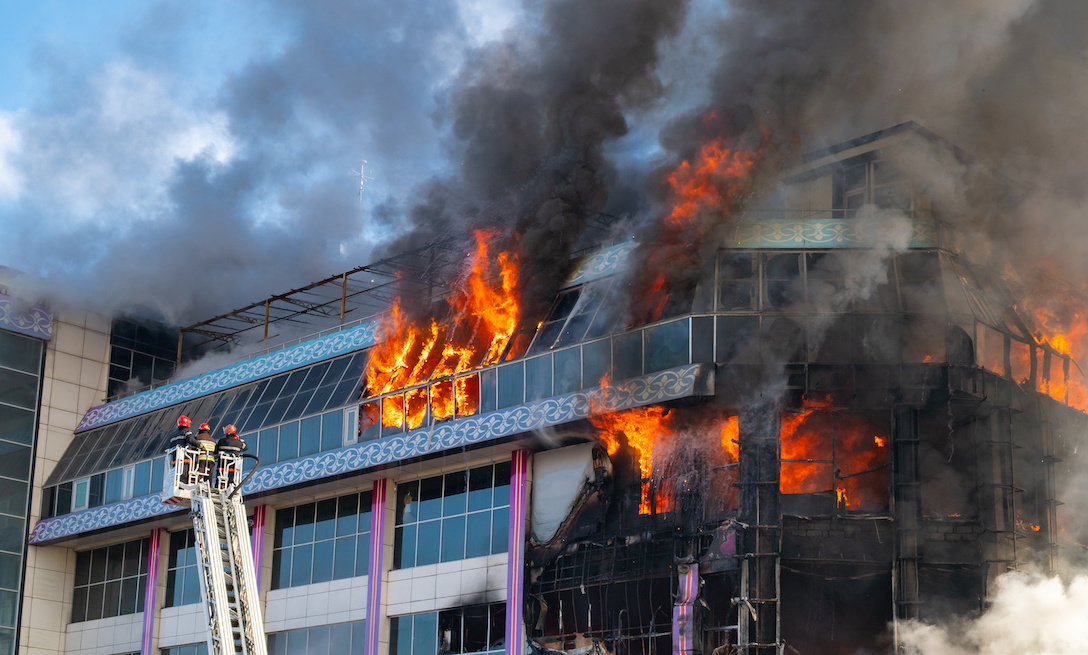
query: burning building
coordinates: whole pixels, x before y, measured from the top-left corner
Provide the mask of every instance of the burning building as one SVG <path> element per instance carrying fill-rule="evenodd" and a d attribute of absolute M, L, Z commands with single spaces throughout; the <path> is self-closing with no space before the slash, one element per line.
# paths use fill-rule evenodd
<path fill-rule="evenodd" d="M 674 653 L 891 652 L 901 621 L 984 611 L 998 575 L 1030 565 L 1055 570 L 1062 555 L 1084 548 L 1083 532 L 1067 514 L 1060 491 L 1075 468 L 1088 403 L 1082 374 L 1084 315 L 1031 306 L 1012 271 L 974 260 L 963 236 L 902 162 L 922 150 L 965 156 L 915 124 L 905 124 L 809 154 L 756 207 L 748 179 L 762 148 L 710 145 L 667 177 L 672 210 L 650 238 L 600 247 L 577 259 L 549 305 L 518 295 L 527 286 L 515 241 L 497 232 L 478 230 L 468 244 L 443 244 L 356 270 L 191 327 L 189 337 L 223 340 L 285 320 L 387 309 L 381 315 L 202 374 L 90 408 L 55 463 L 41 453 L 31 512 L 29 598 L 53 583 L 62 618 L 50 629 L 24 603 L 21 624 L 29 644 L 54 642 L 41 653 L 197 653 L 204 632 L 188 518 L 158 500 L 169 430 L 178 415 L 238 429 L 262 463 L 245 489 L 273 653 Z"/>

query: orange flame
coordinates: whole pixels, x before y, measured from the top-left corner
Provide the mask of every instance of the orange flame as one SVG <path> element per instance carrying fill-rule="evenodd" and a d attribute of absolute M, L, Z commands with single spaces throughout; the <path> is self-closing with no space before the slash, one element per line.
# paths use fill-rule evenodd
<path fill-rule="evenodd" d="M 731 459 L 732 463 L 739 462 L 739 416 L 729 416 L 725 420 L 721 428 L 721 446 L 725 448 Z"/>
<path fill-rule="evenodd" d="M 366 373 L 366 394 L 372 397 L 439 378 L 455 375 L 497 362 L 514 332 L 519 312 L 517 295 L 518 269 L 516 258 L 511 252 L 502 251 L 492 258 L 491 250 L 498 233 L 478 230 L 475 234 L 476 246 L 468 259 L 464 272 L 447 300 L 452 317 L 442 325 L 432 317 L 423 329 L 407 318 L 400 299 L 396 300 L 390 310 L 380 321 L 377 331 L 378 344 L 372 347 Z M 409 429 L 420 427 L 426 420 L 428 395 L 431 415 L 436 420 L 448 419 L 456 413 L 463 415 L 476 414 L 479 395 L 478 379 L 459 378 L 456 385 L 450 380 L 436 382 L 426 389 L 411 390 L 407 396 L 407 423 L 403 401 L 390 399 L 382 403 L 382 426 L 405 426 Z"/>
<path fill-rule="evenodd" d="M 737 196 L 746 184 L 757 157 L 757 152 L 740 149 L 732 149 L 726 143 L 724 138 L 719 137 L 703 145 L 693 162 L 684 161 L 666 177 L 671 199 L 672 208 L 665 220 L 668 225 L 680 227 L 690 223 L 702 210 L 728 207 L 735 202 Z"/>
<path fill-rule="evenodd" d="M 1088 410 L 1088 387 L 1083 375 L 1076 364 L 1082 361 L 1088 352 L 1088 320 L 1083 312 L 1074 311 L 1064 320 L 1058 318 L 1055 314 L 1043 307 L 1039 307 L 1032 313 L 1039 330 L 1036 336 L 1041 342 L 1048 345 L 1060 354 L 1070 358 L 1072 362 L 1067 371 L 1063 360 L 1056 357 L 1051 358 L 1049 371 L 1040 370 L 1037 379 L 1037 389 L 1053 398 L 1083 411 Z"/>
<path fill-rule="evenodd" d="M 780 441 L 781 454 L 780 475 L 780 491 L 784 494 L 805 494 L 835 491 L 838 506 L 850 510 L 868 510 L 879 509 L 887 505 L 887 464 L 890 460 L 886 446 L 887 438 L 884 428 L 875 424 L 863 414 L 842 411 L 830 412 L 831 398 L 821 400 L 806 398 L 800 412 L 784 412 L 781 418 Z"/>
<path fill-rule="evenodd" d="M 764 131 L 762 144 L 756 149 L 745 148 L 726 136 L 715 137 L 704 143 L 692 159 L 680 162 L 665 178 L 666 200 L 669 208 L 662 220 L 659 233 L 654 240 L 654 247 L 647 255 L 647 272 L 642 280 L 643 288 L 635 295 L 640 301 L 633 314 L 637 322 L 653 322 L 661 319 L 674 288 L 665 272 L 685 268 L 676 262 L 690 263 L 693 259 L 691 243 L 700 241 L 721 218 L 737 209 L 750 183 L 753 169 L 764 153 L 770 135 Z M 705 117 L 708 125 L 717 122 L 717 117 L 712 114 Z"/>
<path fill-rule="evenodd" d="M 619 435 L 623 436 L 630 447 L 636 451 L 642 482 L 639 514 L 647 514 L 651 513 L 651 481 L 653 470 L 653 453 L 655 440 L 661 435 L 670 433 L 665 423 L 670 411 L 658 405 L 613 412 L 608 411 L 592 414 L 589 418 L 592 425 L 597 428 L 609 455 L 615 454 L 619 447 Z M 590 399 L 591 411 L 598 412 L 604 410 L 611 392 L 609 375 L 605 375 L 601 380 L 601 391 Z M 671 499 L 659 494 L 657 500 L 657 511 L 668 511 L 671 507 Z"/>
<path fill-rule="evenodd" d="M 1016 515 L 1016 523 L 1017 527 L 1023 531 L 1037 532 L 1041 531 L 1041 526 L 1030 522 L 1025 522 L 1022 518 L 1019 512 Z"/>

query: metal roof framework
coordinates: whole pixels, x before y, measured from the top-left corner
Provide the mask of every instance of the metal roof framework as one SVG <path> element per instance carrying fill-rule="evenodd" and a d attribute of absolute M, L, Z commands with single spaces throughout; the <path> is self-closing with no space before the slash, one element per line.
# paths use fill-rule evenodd
<path fill-rule="evenodd" d="M 258 341 L 273 344 L 278 336 L 276 326 L 285 329 L 289 326 L 292 334 L 310 334 L 371 318 L 385 311 L 397 296 L 430 299 L 444 296 L 469 251 L 455 237 L 446 237 L 417 248 L 338 274 L 179 329 L 177 359 L 179 366 L 187 352 L 204 350 L 230 344 Z"/>

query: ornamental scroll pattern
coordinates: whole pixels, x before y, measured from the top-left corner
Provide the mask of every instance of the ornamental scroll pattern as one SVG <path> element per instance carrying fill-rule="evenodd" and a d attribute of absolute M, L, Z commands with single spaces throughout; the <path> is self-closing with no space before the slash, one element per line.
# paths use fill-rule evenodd
<path fill-rule="evenodd" d="M 579 263 L 574 271 L 563 286 L 570 287 L 592 281 L 613 274 L 620 269 L 635 246 L 634 242 L 626 242 L 602 249 L 583 258 Z"/>
<path fill-rule="evenodd" d="M 371 346 L 375 343 L 376 322 L 370 322 L 350 329 L 328 335 L 253 359 L 92 408 L 84 417 L 75 431 L 79 432 L 189 400 L 262 378 L 298 368 Z"/>
<path fill-rule="evenodd" d="M 52 335 L 53 319 L 51 311 L 46 307 L 39 305 L 29 305 L 0 292 L 0 328 L 9 331 L 44 340 L 50 340 Z"/>
<path fill-rule="evenodd" d="M 755 222 L 743 223 L 738 226 L 731 247 L 740 248 L 858 248 L 871 244 L 875 235 L 866 233 L 865 223 L 852 219 L 765 219 Z M 936 247 L 937 243 L 937 233 L 934 220 L 926 218 L 913 218 L 911 224 L 909 247 L 914 248 Z"/>
<path fill-rule="evenodd" d="M 362 471 L 380 465 L 531 431 L 538 428 L 558 425 L 586 417 L 591 413 L 590 402 L 598 390 L 584 390 L 391 436 L 260 468 L 243 489 L 244 494 L 263 492 L 337 475 Z M 705 393 L 712 387 L 713 366 L 690 364 L 624 381 L 622 388 L 610 389 L 604 399 L 598 399 L 601 410 L 610 411 L 632 408 Z M 82 533 L 155 517 L 179 509 L 162 503 L 155 494 L 61 516 L 38 521 L 30 536 L 30 544 L 40 544 Z"/>

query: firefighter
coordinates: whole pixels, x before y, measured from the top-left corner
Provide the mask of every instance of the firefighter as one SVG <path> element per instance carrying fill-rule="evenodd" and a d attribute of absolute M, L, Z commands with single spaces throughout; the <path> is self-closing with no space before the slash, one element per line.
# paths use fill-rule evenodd
<path fill-rule="evenodd" d="M 191 421 L 188 416 L 180 415 L 177 420 L 177 430 L 170 442 L 170 448 L 172 449 L 180 445 L 187 446 L 196 446 L 191 429 Z"/>
<path fill-rule="evenodd" d="M 237 455 L 247 450 L 248 446 L 245 441 L 238 437 L 235 425 L 226 425 L 223 431 L 223 437 L 217 442 L 216 451 L 218 476 L 229 484 L 236 483 L 237 471 L 235 467 L 235 460 L 224 461 L 221 455 Z"/>
<path fill-rule="evenodd" d="M 196 448 L 196 441 L 191 430 L 191 421 L 188 416 L 180 415 L 177 420 L 177 428 L 176 432 L 169 442 L 170 451 L 176 453 L 175 466 L 180 468 L 180 479 L 184 481 L 187 480 L 191 467 L 191 459 L 184 450 L 181 454 L 177 454 L 177 447 L 180 446 L 187 448 Z"/>
<path fill-rule="evenodd" d="M 198 433 L 195 438 L 199 452 L 197 468 L 201 481 L 207 481 L 209 478 L 214 466 L 216 444 L 216 440 L 211 436 L 211 429 L 209 424 L 205 423 L 200 425 Z"/>

